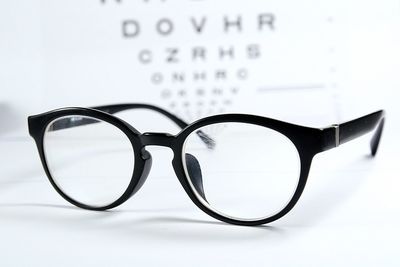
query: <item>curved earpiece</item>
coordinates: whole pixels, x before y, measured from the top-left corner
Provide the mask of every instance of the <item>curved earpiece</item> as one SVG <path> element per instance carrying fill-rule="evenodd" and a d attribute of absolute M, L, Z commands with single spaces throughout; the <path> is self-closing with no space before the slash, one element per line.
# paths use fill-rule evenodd
<path fill-rule="evenodd" d="M 375 156 L 377 152 L 379 145 L 383 130 L 384 126 L 385 119 L 383 118 L 382 118 L 375 133 L 374 134 L 370 144 L 371 146 L 371 152 L 372 156 Z"/>

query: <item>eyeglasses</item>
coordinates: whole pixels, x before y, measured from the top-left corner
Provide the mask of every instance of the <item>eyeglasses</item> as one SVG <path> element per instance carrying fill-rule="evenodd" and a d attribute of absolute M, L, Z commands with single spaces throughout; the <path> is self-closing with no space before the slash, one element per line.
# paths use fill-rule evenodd
<path fill-rule="evenodd" d="M 162 146 L 172 148 L 174 155 L 172 164 L 179 181 L 190 198 L 202 211 L 219 220 L 229 223 L 243 225 L 258 225 L 275 221 L 289 212 L 299 199 L 304 189 L 312 160 L 316 154 L 334 148 L 369 132 L 375 130 L 371 143 L 371 154 L 376 155 L 384 124 L 384 110 L 379 111 L 351 121 L 322 128 L 310 128 L 259 116 L 240 114 L 225 114 L 208 117 L 189 124 L 165 110 L 152 105 L 142 104 L 120 104 L 86 108 L 65 108 L 34 116 L 28 118 L 30 134 L 35 140 L 44 169 L 52 185 L 61 196 L 71 203 L 81 208 L 92 210 L 105 210 L 113 208 L 125 202 L 142 187 L 149 173 L 152 162 L 151 154 L 146 150 L 147 146 Z M 149 132 L 141 133 L 123 120 L 111 115 L 123 111 L 133 109 L 147 109 L 161 113 L 178 125 L 182 130 L 178 135 L 172 135 L 167 133 Z"/>

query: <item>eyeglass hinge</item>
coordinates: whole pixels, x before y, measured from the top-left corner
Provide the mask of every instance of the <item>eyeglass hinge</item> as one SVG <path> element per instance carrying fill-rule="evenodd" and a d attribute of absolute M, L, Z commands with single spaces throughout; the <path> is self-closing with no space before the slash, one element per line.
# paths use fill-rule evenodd
<path fill-rule="evenodd" d="M 322 151 L 325 151 L 339 146 L 340 144 L 340 127 L 338 124 L 334 124 L 327 127 L 321 128 L 322 132 L 323 132 L 322 147 Z"/>

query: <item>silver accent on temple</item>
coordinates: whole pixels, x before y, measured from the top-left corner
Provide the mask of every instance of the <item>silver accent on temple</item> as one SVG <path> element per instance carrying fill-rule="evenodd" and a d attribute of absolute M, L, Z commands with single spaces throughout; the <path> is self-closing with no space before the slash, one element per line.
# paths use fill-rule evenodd
<path fill-rule="evenodd" d="M 340 132 L 339 125 L 337 124 L 332 125 L 333 128 L 335 128 L 335 145 L 337 148 L 340 144 Z"/>

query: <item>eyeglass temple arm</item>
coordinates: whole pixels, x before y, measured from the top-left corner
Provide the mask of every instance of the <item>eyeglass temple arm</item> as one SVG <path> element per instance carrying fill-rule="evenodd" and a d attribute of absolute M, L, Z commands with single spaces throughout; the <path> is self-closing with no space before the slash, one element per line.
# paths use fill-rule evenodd
<path fill-rule="evenodd" d="M 152 105 L 148 104 L 132 103 L 124 104 L 109 105 L 93 107 L 92 108 L 111 114 L 114 114 L 123 111 L 133 109 L 146 109 L 155 111 L 162 114 L 171 120 L 182 129 L 183 129 L 189 125 L 187 123 L 173 114 L 159 107 Z M 199 130 L 195 132 L 199 137 L 206 145 L 207 147 L 211 149 L 215 147 L 215 141 L 203 131 Z"/>
<path fill-rule="evenodd" d="M 105 112 L 106 113 L 113 114 L 127 110 L 136 109 L 143 109 L 152 110 L 164 115 L 171 120 L 182 129 L 188 126 L 186 122 L 169 112 L 159 107 L 148 104 L 132 103 L 126 103 L 128 104 L 123 104 L 107 105 L 91 107 L 93 109 Z M 53 124 L 51 129 L 52 131 L 74 127 L 94 123 L 97 121 L 83 118 L 75 121 L 71 120 L 67 121 L 60 121 Z M 207 147 L 211 149 L 215 147 L 215 141 L 203 131 L 199 130 L 195 132 L 199 137 L 206 145 Z"/>
<path fill-rule="evenodd" d="M 370 145 L 372 157 L 376 155 L 379 145 L 384 126 L 385 120 L 385 110 L 381 110 L 370 114 L 344 123 L 338 124 L 333 125 L 322 129 L 324 141 L 323 142 L 323 151 L 333 148 L 362 136 L 374 130 L 376 130 L 371 140 Z"/>
<path fill-rule="evenodd" d="M 127 110 L 136 109 L 143 109 L 152 110 L 162 114 L 171 120 L 182 129 L 188 126 L 188 123 L 187 123 L 181 119 L 169 112 L 159 107 L 148 104 L 132 103 L 125 103 L 127 104 L 123 104 L 107 105 L 91 107 L 93 109 L 99 110 L 110 114 L 113 114 Z"/>

